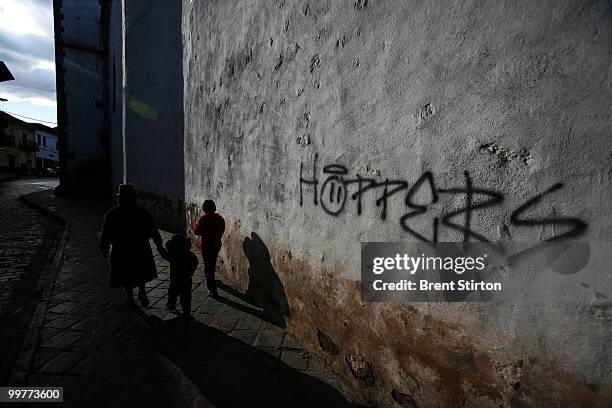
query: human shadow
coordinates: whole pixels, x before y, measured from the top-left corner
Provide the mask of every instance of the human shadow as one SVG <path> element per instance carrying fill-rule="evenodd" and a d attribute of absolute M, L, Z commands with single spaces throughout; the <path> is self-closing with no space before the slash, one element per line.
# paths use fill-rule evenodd
<path fill-rule="evenodd" d="M 263 309 L 264 313 L 271 322 L 281 327 L 286 327 L 286 319 L 290 317 L 289 307 L 286 294 L 283 285 L 278 276 L 272 264 L 270 252 L 265 243 L 257 233 L 252 232 L 250 237 L 246 237 L 243 242 L 243 251 L 249 262 L 248 272 L 249 282 L 246 294 L 246 299 L 253 301 L 255 305 Z"/>
<path fill-rule="evenodd" d="M 274 319 L 274 316 L 270 316 L 266 311 L 261 308 L 256 306 L 254 301 L 247 293 L 243 293 L 219 280 L 217 280 L 217 286 L 220 290 L 216 300 L 240 311 L 250 314 L 258 318 L 274 325 L 278 326 L 278 319 Z M 239 300 L 237 301 L 231 298 L 232 297 Z"/>
<path fill-rule="evenodd" d="M 254 347 L 254 337 L 244 341 L 225 333 L 194 318 L 176 317 L 165 320 L 137 309 L 136 313 L 143 317 L 134 320 L 133 311 L 121 310 L 112 318 L 130 323 L 119 331 L 111 330 L 93 354 L 78 363 L 71 371 L 75 376 L 51 384 L 64 386 L 66 394 L 65 406 L 70 408 L 87 406 L 95 408 L 145 406 L 149 408 L 196 407 L 354 407 L 362 406 L 346 400 L 334 386 L 332 377 L 324 369 L 286 364 L 281 353 L 296 354 L 295 350 L 286 350 L 280 347 Z"/>
<path fill-rule="evenodd" d="M 332 407 L 355 406 L 349 402 L 333 387 L 321 380 L 289 366 L 279 359 L 280 350 L 257 348 L 208 325 L 191 318 L 179 317 L 164 321 L 155 316 L 150 316 L 146 319 L 150 327 L 146 331 L 147 337 L 140 337 L 142 344 L 136 344 L 136 349 L 140 347 L 153 358 L 144 374 L 153 377 L 156 381 L 187 385 L 202 398 L 207 402 L 217 407 L 264 406 L 301 406 L 308 407 L 317 406 Z"/>

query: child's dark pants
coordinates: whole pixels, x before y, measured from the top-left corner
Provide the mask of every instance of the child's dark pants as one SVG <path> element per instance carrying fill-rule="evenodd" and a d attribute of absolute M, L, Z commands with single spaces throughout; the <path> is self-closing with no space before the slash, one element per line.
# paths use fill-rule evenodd
<path fill-rule="evenodd" d="M 210 293 L 216 295 L 217 293 L 217 286 L 215 278 L 215 274 L 217 257 L 218 253 L 211 251 L 204 251 L 203 255 L 204 267 L 204 272 L 205 274 L 207 287 Z"/>
<path fill-rule="evenodd" d="M 192 281 L 191 277 L 185 277 L 177 278 L 171 277 L 170 284 L 168 291 L 168 307 L 173 310 L 176 306 L 177 298 L 180 297 L 180 302 L 182 309 L 183 313 L 187 314 L 191 314 Z"/>

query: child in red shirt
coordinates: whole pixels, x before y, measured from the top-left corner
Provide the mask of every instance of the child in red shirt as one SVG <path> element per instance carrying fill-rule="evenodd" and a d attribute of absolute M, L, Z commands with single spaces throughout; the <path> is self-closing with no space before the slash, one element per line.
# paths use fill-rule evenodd
<path fill-rule="evenodd" d="M 222 244 L 221 242 L 225 227 L 225 221 L 220 215 L 216 213 L 216 206 L 213 200 L 205 200 L 202 207 L 205 214 L 199 218 L 193 229 L 193 234 L 201 236 L 201 248 L 205 271 L 206 280 L 209 293 L 214 297 L 218 296 L 215 278 L 216 261 Z"/>

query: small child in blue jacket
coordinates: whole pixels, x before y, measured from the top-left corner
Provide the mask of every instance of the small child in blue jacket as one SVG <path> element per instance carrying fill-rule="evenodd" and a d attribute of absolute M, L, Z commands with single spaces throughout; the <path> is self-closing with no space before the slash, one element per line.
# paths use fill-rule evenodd
<path fill-rule="evenodd" d="M 160 255 L 170 263 L 170 285 L 168 289 L 168 297 L 167 308 L 172 311 L 175 310 L 177 299 L 179 297 L 183 315 L 188 316 L 191 314 L 191 304 L 192 276 L 196 269 L 198 264 L 198 258 L 191 250 L 191 240 L 184 235 L 180 234 L 175 234 L 165 243 L 165 249 L 161 248 Z"/>

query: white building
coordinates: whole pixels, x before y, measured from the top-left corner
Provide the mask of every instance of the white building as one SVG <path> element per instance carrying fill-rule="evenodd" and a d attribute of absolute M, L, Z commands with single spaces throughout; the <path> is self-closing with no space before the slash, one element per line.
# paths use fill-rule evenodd
<path fill-rule="evenodd" d="M 56 130 L 40 124 L 31 124 L 35 131 L 35 139 L 40 149 L 36 153 L 36 167 L 39 172 L 43 172 L 47 169 L 53 169 L 54 171 L 58 171 L 59 164 L 58 137 L 56 133 Z"/>

